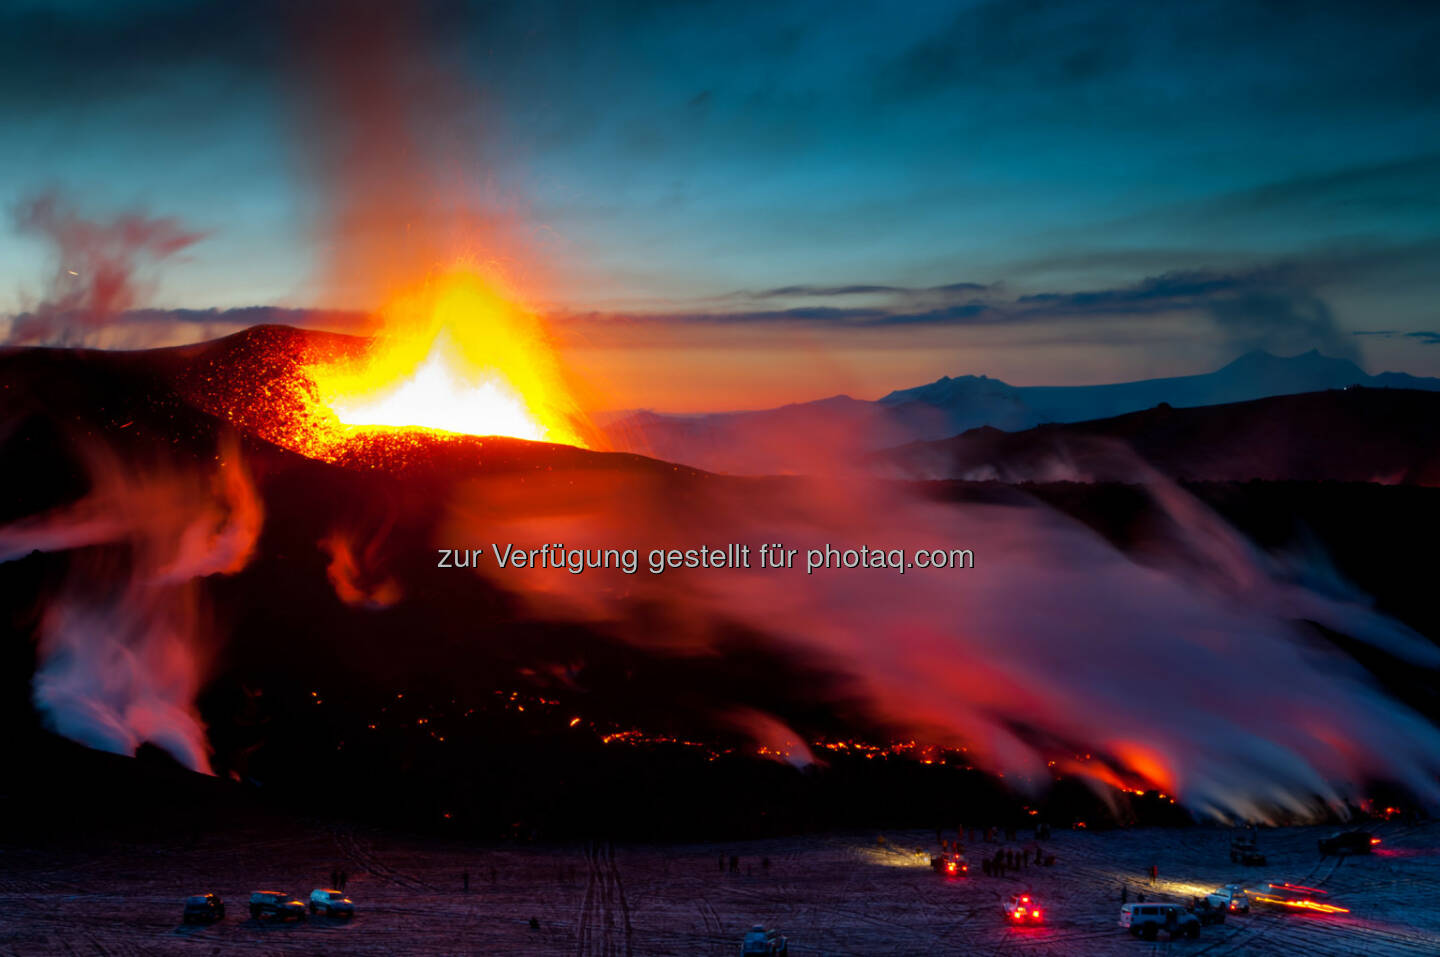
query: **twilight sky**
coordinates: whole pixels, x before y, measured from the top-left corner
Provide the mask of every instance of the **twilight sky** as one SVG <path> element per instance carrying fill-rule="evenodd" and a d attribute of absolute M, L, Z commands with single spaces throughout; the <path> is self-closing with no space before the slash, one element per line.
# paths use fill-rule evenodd
<path fill-rule="evenodd" d="M 843 392 L 869 397 L 948 374 L 987 373 L 1017 384 L 1062 384 L 1206 371 L 1252 347 L 1352 356 L 1369 369 L 1440 375 L 1440 6 L 1410 2 L 1139 4 L 1104 0 L 934 3 L 749 2 L 435 3 L 405 20 L 375 4 L 9 2 L 0 11 L 0 198 L 11 212 L 0 235 L 0 314 L 34 313 L 72 266 L 84 221 L 150 223 L 189 241 L 139 250 L 136 306 L 150 308 L 85 341 L 189 340 L 278 314 L 250 306 L 364 308 L 373 304 L 369 269 L 422 221 L 444 222 L 445 250 L 494 263 L 553 317 L 567 356 L 613 404 L 679 409 L 753 407 Z M 37 225 L 37 197 L 58 210 L 69 231 Z M 365 213 L 383 192 L 385 215 Z M 367 230 L 366 255 L 348 253 Z"/>

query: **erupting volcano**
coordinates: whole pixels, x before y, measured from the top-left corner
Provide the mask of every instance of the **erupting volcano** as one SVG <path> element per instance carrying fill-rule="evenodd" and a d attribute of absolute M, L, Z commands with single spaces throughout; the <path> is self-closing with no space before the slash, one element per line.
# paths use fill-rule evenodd
<path fill-rule="evenodd" d="M 1209 937 L 1194 953 L 1440 955 L 1440 810 L 1440 610 L 1426 544 L 1440 537 L 1440 215 L 1438 4 L 1425 5 L 1113 3 L 737 4 L 316 0 L 280 4 L 0 2 L 6 194 L 0 207 L 0 723 L 0 948 L 4 953 L 693 954 L 880 953 L 1129 956 L 1141 938 Z"/>
<path fill-rule="evenodd" d="M 316 363 L 303 370 L 313 386 L 318 419 L 329 420 L 335 441 L 344 441 L 358 430 L 392 428 L 487 436 L 494 435 L 585 446 L 578 427 L 579 414 L 565 384 L 539 317 L 502 294 L 496 283 L 470 270 L 458 269 L 439 276 L 396 298 L 384 311 L 385 330 L 364 355 Z"/>
<path fill-rule="evenodd" d="M 446 446 L 478 451 L 490 439 L 523 440 L 588 449 L 600 444 L 561 367 L 542 318 L 509 296 L 498 281 L 466 267 L 436 274 L 395 297 L 376 314 L 380 329 L 372 338 L 308 332 L 277 326 L 260 327 L 181 352 L 185 361 L 177 382 L 185 397 L 200 408 L 281 447 L 321 461 L 362 467 L 395 466 Z"/>

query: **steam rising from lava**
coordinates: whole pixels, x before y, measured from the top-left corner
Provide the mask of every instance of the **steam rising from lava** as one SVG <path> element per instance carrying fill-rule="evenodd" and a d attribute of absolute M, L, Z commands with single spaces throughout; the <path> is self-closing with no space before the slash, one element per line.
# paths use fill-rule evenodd
<path fill-rule="evenodd" d="M 1440 652 L 1409 629 L 1360 605 L 1315 593 L 1285 578 L 1268 558 L 1177 487 L 1152 489 L 1171 526 L 1163 555 L 1143 565 L 1079 524 L 1041 505 L 941 504 L 901 485 L 821 480 L 719 482 L 698 494 L 660 480 L 594 480 L 582 492 L 558 485 L 514 492 L 486 480 L 462 495 L 444 535 L 447 542 L 551 542 L 582 549 L 642 541 L 657 547 L 773 542 L 792 547 L 972 548 L 974 570 L 758 570 L 669 570 L 660 575 L 506 569 L 482 560 L 479 572 L 528 598 L 535 617 L 580 620 L 648 647 L 689 655 L 718 654 L 722 637 L 742 631 L 782 645 L 806 660 L 853 675 L 875 717 L 937 744 L 966 746 L 976 762 L 1002 772 L 1017 787 L 1040 789 L 1060 770 L 1127 787 L 1157 788 L 1204 812 L 1253 819 L 1336 806 L 1373 778 L 1397 779 L 1428 800 L 1439 798 L 1440 731 L 1375 687 L 1353 661 L 1328 646 L 1303 621 L 1316 621 L 1430 669 L 1440 665 Z M 783 719 L 787 701 L 771 705 Z"/>
<path fill-rule="evenodd" d="M 46 604 L 39 635 L 39 662 L 34 681 L 34 702 L 54 731 L 91 747 L 130 755 L 145 741 L 159 746 L 191 770 L 210 772 L 209 749 L 194 705 L 214 629 L 201 589 L 204 577 L 234 573 L 247 565 L 262 524 L 262 507 L 233 442 L 222 448 L 213 472 L 179 464 L 142 471 L 102 449 L 87 450 L 94 489 L 78 503 L 0 528 L 0 562 L 38 551 L 70 551 L 67 577 L 58 595 Z"/>
<path fill-rule="evenodd" d="M 376 553 L 383 538 L 373 538 L 363 546 L 357 545 L 350 534 L 342 530 L 334 530 L 317 544 L 329 560 L 326 569 L 326 574 L 339 599 L 348 605 L 373 609 L 392 606 L 402 598 L 401 588 L 394 578 L 376 574 L 371 570 L 377 562 Z"/>

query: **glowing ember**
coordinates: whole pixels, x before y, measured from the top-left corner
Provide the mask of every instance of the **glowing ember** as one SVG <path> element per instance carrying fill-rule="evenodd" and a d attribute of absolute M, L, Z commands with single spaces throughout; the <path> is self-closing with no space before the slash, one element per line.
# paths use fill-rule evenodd
<path fill-rule="evenodd" d="M 395 300 L 382 314 L 386 329 L 366 356 L 308 366 L 305 371 L 313 385 L 315 402 L 333 417 L 334 440 L 343 441 L 360 431 L 378 428 L 431 430 L 472 435 L 498 435 L 584 446 L 577 427 L 577 413 L 539 318 L 502 295 L 495 285 L 471 271 L 450 272 Z"/>

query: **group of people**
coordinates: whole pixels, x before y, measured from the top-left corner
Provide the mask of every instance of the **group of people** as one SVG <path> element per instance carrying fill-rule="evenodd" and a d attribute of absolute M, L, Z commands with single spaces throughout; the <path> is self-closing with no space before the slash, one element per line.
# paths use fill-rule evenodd
<path fill-rule="evenodd" d="M 337 867 L 330 872 L 330 887 L 336 890 L 344 891 L 348 880 L 348 874 L 344 869 Z"/>
<path fill-rule="evenodd" d="M 1043 854 L 1039 846 L 1032 848 L 1022 848 L 1017 851 L 1009 848 L 997 850 L 994 855 L 982 858 L 982 871 L 987 876 L 1004 876 L 1010 872 L 1027 869 L 1032 863 L 1038 866 L 1053 866 L 1055 858 L 1053 854 Z"/>
<path fill-rule="evenodd" d="M 736 855 L 731 855 L 728 859 L 728 871 L 731 873 L 740 873 L 740 858 Z M 723 853 L 718 856 L 719 869 L 722 873 L 727 871 L 727 861 L 726 857 Z M 763 872 L 768 874 L 771 866 L 770 858 L 766 857 L 762 857 L 760 863 Z M 746 873 L 750 873 L 750 868 L 748 864 L 746 868 Z"/>
<path fill-rule="evenodd" d="M 1148 882 L 1151 886 L 1155 886 L 1158 882 L 1158 864 L 1152 863 L 1145 872 Z M 1121 884 L 1121 904 L 1128 902 L 1129 894 L 1129 884 Z M 1137 902 L 1145 902 L 1145 895 L 1142 893 L 1138 893 L 1136 898 Z"/>
<path fill-rule="evenodd" d="M 1001 848 L 982 857 L 980 862 L 982 871 L 986 876 L 1004 876 L 1008 873 L 1026 869 L 1030 866 L 1054 866 L 1055 855 L 1045 853 L 1038 843 L 1019 848 Z M 984 828 L 957 828 L 957 838 L 953 841 L 944 837 L 942 832 L 937 829 L 937 840 L 940 845 L 942 854 L 963 853 L 967 834 L 973 846 L 981 841 L 995 843 L 1002 835 L 1007 842 L 1017 841 L 1017 828 L 1011 826 L 1003 828 L 992 826 Z M 1049 825 L 1038 822 L 1034 829 L 1034 837 L 1037 842 L 1050 836 Z"/>
<path fill-rule="evenodd" d="M 968 832 L 969 841 L 973 844 L 982 842 L 993 843 L 1000 839 L 1003 829 L 994 825 L 984 828 L 958 828 L 956 845 L 965 840 Z M 1035 841 L 1051 838 L 1051 828 L 1048 823 L 1036 822 L 1033 830 Z M 1017 840 L 1017 827 L 1007 825 L 1003 830 L 1004 840 L 1012 843 Z M 938 842 L 944 843 L 943 832 L 937 828 L 936 835 Z"/>

